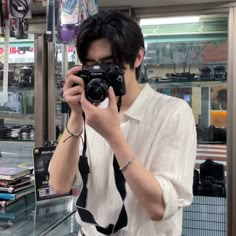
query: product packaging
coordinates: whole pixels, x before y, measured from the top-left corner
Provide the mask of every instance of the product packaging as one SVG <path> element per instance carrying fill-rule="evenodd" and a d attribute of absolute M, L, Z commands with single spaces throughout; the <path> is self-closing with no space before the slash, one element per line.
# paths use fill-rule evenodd
<path fill-rule="evenodd" d="M 58 12 L 56 12 L 56 23 L 57 37 L 57 41 L 58 43 L 69 44 L 74 43 L 77 35 L 78 35 L 79 31 L 79 25 L 86 19 L 90 16 L 98 12 L 98 8 L 97 1 L 95 0 L 60 0 L 59 3 Z"/>

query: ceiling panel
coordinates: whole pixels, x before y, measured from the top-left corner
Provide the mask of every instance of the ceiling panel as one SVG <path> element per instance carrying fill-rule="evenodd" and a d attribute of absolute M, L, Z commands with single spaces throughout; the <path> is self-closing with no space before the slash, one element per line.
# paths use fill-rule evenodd
<path fill-rule="evenodd" d="M 210 3 L 227 3 L 232 2 L 234 1 L 224 0 L 197 0 L 199 1 L 193 0 L 145 0 L 118 0 L 120 1 L 114 0 L 99 0 L 99 5 L 102 7 L 110 7 L 129 6 L 134 8 L 143 7 L 163 6 L 170 6 L 190 4 Z"/>
<path fill-rule="evenodd" d="M 212 3 L 216 3 L 218 7 L 227 3 L 232 3 L 232 2 L 236 3 L 236 1 L 222 0 L 198 0 L 196 3 L 196 0 L 99 0 L 99 7 L 104 8 L 125 8 L 130 7 L 135 9 L 139 9 L 143 7 L 145 8 L 156 7 L 175 6 L 188 5 L 195 4 L 193 5 Z M 46 7 L 42 7 L 42 2 L 38 1 L 33 3 L 33 14 L 36 15 L 45 15 L 46 13 Z"/>

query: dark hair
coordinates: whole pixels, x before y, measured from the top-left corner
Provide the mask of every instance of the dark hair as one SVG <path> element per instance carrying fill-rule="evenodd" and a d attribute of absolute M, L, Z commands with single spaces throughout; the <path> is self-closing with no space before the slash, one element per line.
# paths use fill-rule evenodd
<path fill-rule="evenodd" d="M 95 41 L 101 39 L 107 39 L 111 43 L 112 51 L 112 59 L 115 64 L 120 65 L 129 64 L 131 69 L 134 69 L 134 63 L 140 48 L 144 48 L 144 41 L 142 32 L 138 24 L 132 19 L 127 17 L 121 13 L 116 11 L 101 11 L 95 15 L 91 16 L 82 23 L 80 27 L 76 45 L 77 51 L 78 56 L 82 64 L 85 64 L 88 51 L 91 44 Z M 138 78 L 140 67 L 136 69 L 136 75 Z"/>

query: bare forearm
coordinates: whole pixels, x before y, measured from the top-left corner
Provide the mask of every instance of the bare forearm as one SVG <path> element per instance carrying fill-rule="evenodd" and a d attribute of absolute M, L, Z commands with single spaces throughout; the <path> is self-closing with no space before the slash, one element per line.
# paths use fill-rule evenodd
<path fill-rule="evenodd" d="M 73 185 L 78 168 L 79 154 L 79 149 L 80 137 L 70 137 L 70 134 L 65 130 L 55 151 L 50 164 L 50 178 L 49 183 L 52 188 L 57 192 L 61 193 L 69 191 Z M 73 116 L 68 122 L 68 128 L 71 132 L 75 133 L 79 133 L 82 128 L 82 121 L 74 120 Z"/>
<path fill-rule="evenodd" d="M 134 159 L 131 164 L 127 165 L 125 169 L 124 167 L 123 173 L 132 191 L 140 203 L 147 212 L 149 216 L 152 220 L 159 220 L 163 217 L 165 207 L 162 195 L 162 190 L 158 182 L 151 172 L 148 171 L 139 160 L 127 142 L 125 138 L 122 133 L 123 132 L 119 132 L 113 139 L 109 141 L 110 145 L 114 152 L 116 156 L 119 166 L 122 167 L 126 165 L 133 157 Z"/>

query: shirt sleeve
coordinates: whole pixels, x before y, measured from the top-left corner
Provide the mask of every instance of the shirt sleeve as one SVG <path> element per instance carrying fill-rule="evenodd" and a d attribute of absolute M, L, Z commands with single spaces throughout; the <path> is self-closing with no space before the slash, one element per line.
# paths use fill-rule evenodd
<path fill-rule="evenodd" d="M 163 192 L 163 197 L 165 205 L 165 211 L 162 219 L 167 219 L 174 215 L 177 210 L 191 204 L 192 200 L 192 194 L 193 174 L 196 155 L 196 128 L 194 118 L 191 109 L 187 103 L 181 100 L 176 104 L 174 113 L 169 112 L 169 117 L 167 111 L 167 117 L 161 127 L 161 130 L 158 135 L 162 135 L 153 142 L 153 159 L 151 167 L 151 170 L 160 184 Z"/>

